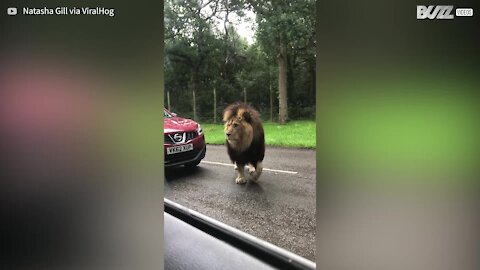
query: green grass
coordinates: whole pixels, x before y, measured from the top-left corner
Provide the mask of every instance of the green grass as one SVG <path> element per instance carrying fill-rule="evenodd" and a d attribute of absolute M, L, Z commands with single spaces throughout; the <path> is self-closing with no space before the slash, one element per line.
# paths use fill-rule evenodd
<path fill-rule="evenodd" d="M 316 123 L 313 121 L 292 121 L 284 125 L 279 125 L 278 123 L 268 122 L 263 122 L 266 144 L 270 146 L 276 146 L 298 148 L 315 148 L 316 144 Z M 202 124 L 205 134 L 207 144 L 224 144 L 225 140 L 225 137 L 222 124 Z"/>

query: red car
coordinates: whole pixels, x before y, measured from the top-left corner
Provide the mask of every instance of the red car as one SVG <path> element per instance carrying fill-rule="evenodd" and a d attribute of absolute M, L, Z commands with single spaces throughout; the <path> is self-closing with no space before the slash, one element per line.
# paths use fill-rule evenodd
<path fill-rule="evenodd" d="M 189 167 L 196 167 L 205 156 L 206 152 L 206 146 L 203 131 L 200 124 L 192 120 L 179 117 L 166 109 L 164 109 L 164 143 L 165 165 L 166 168 L 182 165 Z"/>

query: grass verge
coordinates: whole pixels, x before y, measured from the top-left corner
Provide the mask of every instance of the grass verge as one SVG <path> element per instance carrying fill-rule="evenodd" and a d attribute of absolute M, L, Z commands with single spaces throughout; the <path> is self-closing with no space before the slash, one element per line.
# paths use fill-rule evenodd
<path fill-rule="evenodd" d="M 266 145 L 271 146 L 276 146 L 298 148 L 307 148 L 314 149 L 316 145 L 316 123 L 313 121 L 304 120 L 306 121 L 292 121 L 284 125 L 279 125 L 278 123 L 270 122 L 265 122 L 263 123 L 265 134 Z M 207 144 L 224 144 L 225 140 L 225 137 L 222 124 L 202 124 Z"/>

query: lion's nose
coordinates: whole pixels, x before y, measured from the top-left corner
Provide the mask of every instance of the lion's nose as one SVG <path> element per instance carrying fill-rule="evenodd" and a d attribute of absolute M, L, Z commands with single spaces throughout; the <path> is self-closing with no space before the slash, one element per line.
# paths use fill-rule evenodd
<path fill-rule="evenodd" d="M 226 135 L 228 138 L 231 134 L 232 133 L 226 133 Z"/>

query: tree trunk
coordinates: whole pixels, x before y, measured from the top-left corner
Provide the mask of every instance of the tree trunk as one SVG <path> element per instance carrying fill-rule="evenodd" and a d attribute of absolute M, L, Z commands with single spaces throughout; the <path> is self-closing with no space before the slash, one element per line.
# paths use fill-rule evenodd
<path fill-rule="evenodd" d="M 197 121 L 196 112 L 196 101 L 195 90 L 193 90 L 193 117 L 194 119 L 192 120 Z"/>
<path fill-rule="evenodd" d="M 226 0 L 225 5 L 226 10 L 225 11 L 225 15 L 223 23 L 225 33 L 224 37 L 225 51 L 225 61 L 223 64 L 223 69 L 224 67 L 223 74 L 224 75 L 223 78 L 225 80 L 227 80 L 228 76 L 228 72 L 229 56 L 229 50 L 227 45 L 228 43 L 229 35 L 228 28 L 227 24 L 229 20 L 228 18 L 230 13 L 228 0 Z"/>
<path fill-rule="evenodd" d="M 193 120 L 195 121 L 197 120 L 196 109 L 196 98 L 195 94 L 196 86 L 196 73 L 194 72 L 191 74 L 189 86 L 191 91 L 192 91 L 192 98 L 193 116 Z"/>
<path fill-rule="evenodd" d="M 285 44 L 281 41 L 280 43 L 278 59 L 279 73 L 279 83 L 278 87 L 279 93 L 279 120 L 280 124 L 285 124 L 288 119 L 288 114 L 287 91 L 287 58 Z"/>
<path fill-rule="evenodd" d="M 294 70 L 296 69 L 295 60 L 295 56 L 293 53 L 287 52 L 286 55 L 287 55 L 286 60 L 287 58 L 287 89 L 289 89 L 292 91 L 288 91 L 287 96 L 288 100 L 297 100 L 295 94 L 299 94 L 294 90 L 295 88 L 295 77 Z"/>

